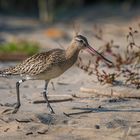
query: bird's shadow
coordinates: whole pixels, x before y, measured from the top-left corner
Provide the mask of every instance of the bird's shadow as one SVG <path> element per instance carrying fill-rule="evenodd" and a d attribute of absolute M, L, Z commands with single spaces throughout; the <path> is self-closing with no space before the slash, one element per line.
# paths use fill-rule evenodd
<path fill-rule="evenodd" d="M 37 117 L 41 122 L 41 123 L 49 125 L 54 125 L 58 123 L 63 123 L 60 121 L 64 120 L 68 120 L 68 118 L 73 116 L 75 115 L 79 115 L 91 113 L 95 113 L 110 112 L 140 112 L 140 109 L 111 109 L 102 107 L 98 108 L 85 108 L 75 107 L 71 109 L 75 110 L 77 111 L 66 113 L 66 111 L 63 115 L 61 114 L 62 115 L 58 114 L 60 115 L 52 114 L 47 114 L 45 113 L 37 115 Z"/>
<path fill-rule="evenodd" d="M 94 113 L 109 112 L 140 112 L 140 109 L 110 109 L 102 107 L 100 108 L 85 108 L 75 107 L 71 109 L 76 110 L 80 110 L 80 111 L 69 113 L 64 113 L 68 116 L 77 115 L 90 113 Z"/>
<path fill-rule="evenodd" d="M 49 125 L 54 124 L 55 123 L 55 119 L 53 115 L 49 114 L 45 115 L 47 114 L 39 114 L 41 115 L 37 115 L 37 117 L 41 122 L 42 123 Z"/>
<path fill-rule="evenodd" d="M 51 125 L 62 124 L 67 123 L 67 122 L 69 118 L 67 117 L 63 114 L 52 114 L 42 113 L 44 114 L 39 114 L 36 116 L 40 121 L 42 123 L 47 125 Z"/>

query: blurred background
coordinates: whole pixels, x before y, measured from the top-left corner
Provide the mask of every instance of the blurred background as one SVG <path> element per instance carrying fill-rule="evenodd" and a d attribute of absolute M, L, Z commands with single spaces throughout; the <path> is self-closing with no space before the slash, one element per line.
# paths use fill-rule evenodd
<path fill-rule="evenodd" d="M 65 19 L 69 19 L 74 16 L 77 16 L 82 15 L 81 11 L 91 9 L 91 7 L 99 5 L 109 5 L 113 7 L 115 6 L 119 6 L 124 10 L 126 11 L 131 9 L 132 8 L 137 8 L 140 3 L 140 1 L 138 0 L 95 0 L 76 0 L 78 1 L 72 0 L 19 0 L 11 0 L 13 1 L 5 0 L 0 0 L 0 10 L 1 14 L 6 15 L 11 15 L 23 17 L 33 17 L 38 19 L 42 21 L 48 21 Z"/>
<path fill-rule="evenodd" d="M 124 41 L 125 36 L 129 30 L 129 26 L 136 26 L 139 24 L 140 2 L 139 0 L 76 0 L 10 0 L 0 0 L 0 61 L 9 60 L 21 60 L 28 56 L 33 54 L 41 50 L 46 49 L 62 47 L 63 48 L 67 47 L 73 36 L 75 32 L 79 32 L 85 35 L 89 38 L 90 42 L 96 47 L 102 46 L 105 42 L 98 39 L 102 36 L 106 42 L 110 42 L 110 40 L 114 40 L 115 44 L 123 46 L 125 44 Z M 7 53 L 10 55 L 5 55 Z"/>

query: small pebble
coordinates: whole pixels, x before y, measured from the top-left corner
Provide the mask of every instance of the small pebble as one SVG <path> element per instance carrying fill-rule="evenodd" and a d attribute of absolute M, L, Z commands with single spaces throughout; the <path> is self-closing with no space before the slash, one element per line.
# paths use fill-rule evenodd
<path fill-rule="evenodd" d="M 100 129 L 100 126 L 99 125 L 95 125 L 96 130 L 97 129 Z"/>

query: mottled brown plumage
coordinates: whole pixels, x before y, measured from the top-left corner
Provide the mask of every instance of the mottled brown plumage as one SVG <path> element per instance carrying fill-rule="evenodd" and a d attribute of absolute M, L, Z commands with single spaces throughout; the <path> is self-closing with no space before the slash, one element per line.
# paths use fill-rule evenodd
<path fill-rule="evenodd" d="M 54 112 L 48 101 L 47 94 L 47 90 L 48 82 L 53 78 L 57 77 L 63 73 L 73 65 L 76 61 L 80 50 L 84 49 L 88 49 L 90 52 L 95 53 L 99 56 L 101 57 L 109 63 L 112 63 L 100 54 L 89 45 L 87 40 L 84 36 L 80 35 L 76 35 L 78 36 L 75 36 L 71 43 L 67 49 L 67 50 L 58 49 L 54 49 L 47 52 L 44 52 L 36 54 L 28 58 L 21 63 L 15 66 L 16 67 L 11 67 L 2 71 L 0 71 L 0 75 L 4 77 L 10 77 L 15 76 L 21 78 L 21 80 L 16 83 L 17 95 L 17 104 L 15 108 L 14 113 L 18 110 L 20 106 L 19 87 L 20 83 L 21 83 L 27 80 L 45 80 L 45 86 L 43 94 L 48 106 L 53 114 Z"/>
<path fill-rule="evenodd" d="M 47 52 L 44 52 L 36 54 L 23 61 L 23 62 L 19 64 L 14 67 L 11 67 L 7 69 L 3 70 L 2 74 L 4 75 L 11 76 L 17 76 L 17 75 L 23 78 L 29 80 L 27 79 L 48 80 L 54 78 L 58 76 L 64 72 L 70 67 L 74 64 L 77 59 L 77 52 L 72 52 L 74 53 L 73 55 L 69 57 L 65 51 L 61 49 L 54 49 Z"/>

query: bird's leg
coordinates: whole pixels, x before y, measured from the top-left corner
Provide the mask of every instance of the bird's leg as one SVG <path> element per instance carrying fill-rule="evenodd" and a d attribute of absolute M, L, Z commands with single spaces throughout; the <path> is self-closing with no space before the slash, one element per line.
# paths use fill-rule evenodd
<path fill-rule="evenodd" d="M 19 87 L 21 83 L 26 81 L 27 80 L 23 79 L 21 80 L 16 83 L 16 87 L 17 97 L 17 102 L 15 107 L 12 113 L 16 113 L 20 107 L 21 105 L 20 100 L 20 96 Z"/>
<path fill-rule="evenodd" d="M 52 107 L 51 106 L 48 100 L 47 93 L 48 95 L 48 85 L 49 81 L 45 81 L 45 87 L 43 93 L 44 98 L 51 113 L 54 114 L 56 113 L 54 112 Z"/>
<path fill-rule="evenodd" d="M 16 114 L 21 105 L 20 100 L 20 96 L 19 87 L 22 82 L 27 81 L 24 79 L 20 80 L 16 83 L 16 88 L 17 98 L 17 102 L 15 107 L 13 111 L 12 110 L 13 115 L 15 112 Z M 7 109 L 2 112 L 4 113 L 10 111 L 12 109 Z M 14 106 L 9 104 L 7 105 L 5 106 Z M 15 105 L 15 104 L 14 103 L 14 105 Z"/>

